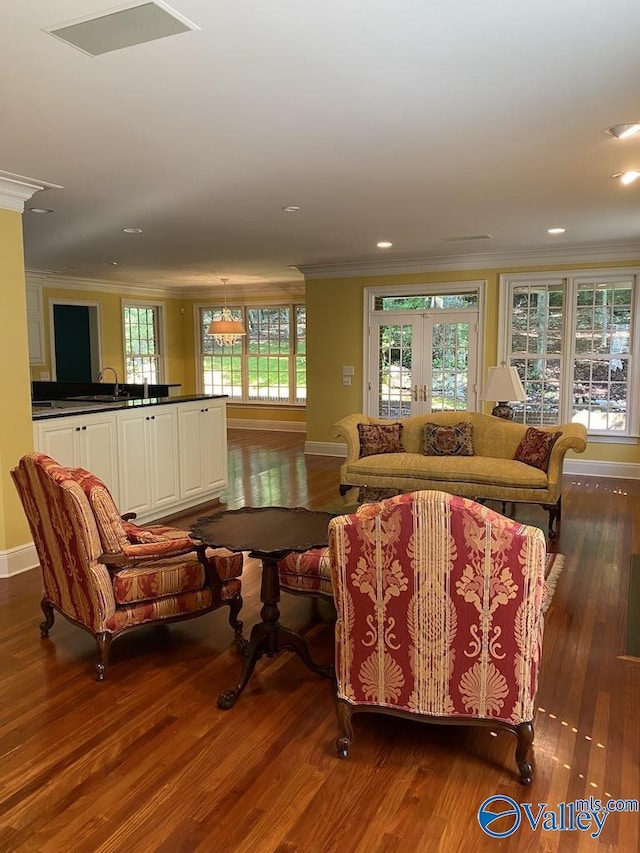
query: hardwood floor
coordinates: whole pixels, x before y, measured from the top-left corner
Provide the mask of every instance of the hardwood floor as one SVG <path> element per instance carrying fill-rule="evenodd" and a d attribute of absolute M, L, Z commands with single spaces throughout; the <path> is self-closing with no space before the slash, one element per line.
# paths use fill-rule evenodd
<path fill-rule="evenodd" d="M 581 830 L 533 830 L 524 820 L 514 834 L 500 841 L 486 836 L 475 817 L 484 798 L 501 793 L 520 803 L 547 803 L 550 809 L 583 797 L 635 799 L 640 796 L 640 662 L 624 660 L 630 554 L 640 552 L 640 482 L 565 476 L 562 527 L 555 548 L 567 558 L 547 617 L 535 730 L 535 778 L 529 789 L 517 783 L 513 736 L 478 728 L 432 726 L 371 714 L 354 717 L 355 736 L 349 759 L 340 762 L 335 753 L 336 724 L 331 682 L 314 675 L 290 652 L 261 661 L 236 707 L 226 712 L 215 707 L 218 692 L 235 684 L 240 666 L 225 610 L 163 628 L 142 629 L 116 641 L 104 684 L 93 679 L 94 640 L 58 615 L 49 640 L 40 640 L 40 582 L 37 570 L 0 582 L 0 851 L 91 851 L 164 851 L 269 852 L 426 851 L 634 851 L 640 849 L 639 813 L 610 813 L 598 839 Z M 230 430 L 228 506 L 304 505 L 315 509 L 336 500 L 340 459 L 304 456 L 302 434 Z M 304 632 L 318 662 L 332 659 L 332 625 L 312 620 L 310 600 L 282 594 L 282 622 Z M 250 560 L 243 577 L 245 628 L 258 619 L 259 566 Z M 547 513 L 536 507 L 523 507 L 517 518 L 546 528 Z M 211 510 L 205 507 L 178 520 L 186 524 Z"/>

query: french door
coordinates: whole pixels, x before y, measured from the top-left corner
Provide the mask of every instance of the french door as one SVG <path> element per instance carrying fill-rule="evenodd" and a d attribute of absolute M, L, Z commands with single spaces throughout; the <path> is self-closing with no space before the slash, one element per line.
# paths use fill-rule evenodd
<path fill-rule="evenodd" d="M 387 312 L 370 315 L 368 402 L 368 414 L 382 418 L 397 418 L 437 411 L 475 410 L 477 406 L 478 328 L 478 311 L 440 310 Z"/>

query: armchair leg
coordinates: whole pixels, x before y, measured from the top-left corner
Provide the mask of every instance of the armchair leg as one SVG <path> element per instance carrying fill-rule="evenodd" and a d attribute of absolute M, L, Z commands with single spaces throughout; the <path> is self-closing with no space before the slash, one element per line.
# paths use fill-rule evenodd
<path fill-rule="evenodd" d="M 109 632 L 100 632 L 95 635 L 98 651 L 98 659 L 95 664 L 96 677 L 99 682 L 104 680 L 109 661 L 110 648 L 113 635 Z"/>
<path fill-rule="evenodd" d="M 229 601 L 230 612 L 229 615 L 229 624 L 234 630 L 236 641 L 236 645 L 238 653 L 242 653 L 246 645 L 246 642 L 243 636 L 243 622 L 237 618 L 243 605 L 243 599 L 239 593 Z"/>
<path fill-rule="evenodd" d="M 47 638 L 49 635 L 49 629 L 54 625 L 55 613 L 51 604 L 47 599 L 43 598 L 41 601 L 41 608 L 45 616 L 45 620 L 39 626 L 42 638 Z"/>
<path fill-rule="evenodd" d="M 341 699 L 338 698 L 336 708 L 338 720 L 339 736 L 336 741 L 336 745 L 338 757 L 343 759 L 347 758 L 350 745 L 353 735 L 353 730 L 351 722 L 352 710 L 352 705 Z"/>
<path fill-rule="evenodd" d="M 527 785 L 531 784 L 533 772 L 532 766 L 528 760 L 528 754 L 533 742 L 534 736 L 534 730 L 531 722 L 523 722 L 517 726 L 517 743 L 515 756 L 517 765 L 520 772 L 520 783 Z"/>
<path fill-rule="evenodd" d="M 348 484 L 340 484 L 339 489 L 339 493 L 341 497 L 344 497 L 347 493 L 354 486 L 352 486 Z"/>

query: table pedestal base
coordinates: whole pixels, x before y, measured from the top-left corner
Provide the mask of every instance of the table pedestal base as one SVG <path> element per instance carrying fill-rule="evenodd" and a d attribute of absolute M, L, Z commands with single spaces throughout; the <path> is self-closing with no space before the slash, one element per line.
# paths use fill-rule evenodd
<path fill-rule="evenodd" d="M 333 678 L 335 673 L 333 665 L 321 666 L 314 662 L 304 639 L 297 632 L 279 624 L 279 593 L 280 595 L 277 559 L 252 553 L 251 556 L 261 556 L 263 566 L 261 590 L 261 600 L 263 604 L 261 615 L 262 621 L 255 624 L 251 631 L 250 639 L 243 651 L 243 663 L 240 679 L 235 688 L 221 692 L 218 697 L 217 704 L 220 709 L 227 710 L 233 707 L 245 688 L 259 659 L 263 656 L 273 657 L 282 650 L 288 649 L 296 653 L 311 671 L 328 678 Z"/>

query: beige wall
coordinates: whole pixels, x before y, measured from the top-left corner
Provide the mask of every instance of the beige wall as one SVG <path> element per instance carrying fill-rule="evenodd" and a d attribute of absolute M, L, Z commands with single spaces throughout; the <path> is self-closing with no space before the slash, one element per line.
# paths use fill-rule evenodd
<path fill-rule="evenodd" d="M 487 280 L 487 295 L 484 362 L 482 374 L 486 375 L 487 368 L 497 362 L 498 299 L 499 275 L 508 273 L 585 268 L 589 269 L 636 266 L 638 261 L 538 266 L 496 270 L 472 270 L 321 279 L 306 281 L 308 360 L 307 441 L 320 443 L 336 441 L 330 435 L 331 425 L 348 414 L 362 411 L 364 289 L 371 286 Z M 591 441 L 581 459 L 615 462 L 640 462 L 640 448 L 637 442 L 630 444 L 614 444 Z M 355 371 L 351 387 L 342 387 L 342 365 L 354 365 Z"/>
<path fill-rule="evenodd" d="M 31 540 L 27 522 L 9 472 L 24 454 L 33 450 L 29 374 L 29 364 L 22 231 L 22 217 L 20 213 L 0 209 L 0 363 L 2 367 L 2 386 L 3 414 L 0 420 L 0 552 L 6 552 Z"/>

